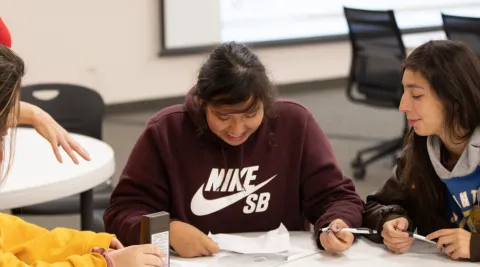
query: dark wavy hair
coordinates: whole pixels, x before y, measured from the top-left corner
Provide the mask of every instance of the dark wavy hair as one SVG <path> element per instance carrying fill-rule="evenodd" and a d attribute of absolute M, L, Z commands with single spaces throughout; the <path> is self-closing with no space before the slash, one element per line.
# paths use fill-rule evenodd
<path fill-rule="evenodd" d="M 276 91 L 267 74 L 265 67 L 257 56 L 245 45 L 234 42 L 228 42 L 220 45 L 214 49 L 200 69 L 194 93 L 204 104 L 203 108 L 207 105 L 219 106 L 222 105 L 234 105 L 247 102 L 252 98 L 251 104 L 244 110 L 246 111 L 254 107 L 262 101 L 266 117 L 273 113 L 273 107 Z"/>
<path fill-rule="evenodd" d="M 477 55 L 462 43 L 448 40 L 441 40 L 437 41 L 430 41 L 420 46 L 413 51 L 404 62 L 404 70 L 409 70 L 421 73 L 428 82 L 441 103 L 443 107 L 445 133 L 453 140 L 463 142 L 468 140 L 480 123 L 480 61 Z M 445 199 L 445 186 L 438 177 L 435 172 L 427 151 L 427 137 L 417 135 L 412 128 L 406 137 L 403 159 L 405 165 L 402 179 L 405 183 L 406 189 L 410 189 L 415 204 L 420 206 L 421 210 L 430 211 L 422 215 L 427 216 L 425 223 L 431 226 L 435 215 L 443 215 Z"/>

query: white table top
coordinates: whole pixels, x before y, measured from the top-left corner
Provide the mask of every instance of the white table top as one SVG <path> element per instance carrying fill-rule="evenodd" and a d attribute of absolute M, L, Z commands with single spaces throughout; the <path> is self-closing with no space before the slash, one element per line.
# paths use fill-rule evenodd
<path fill-rule="evenodd" d="M 5 210 L 49 201 L 80 193 L 93 188 L 107 181 L 115 172 L 114 150 L 107 144 L 99 140 L 78 134 L 70 135 L 90 153 L 91 161 L 86 161 L 77 154 L 80 165 L 75 165 L 66 152 L 60 147 L 63 164 L 58 162 L 49 143 L 33 129 L 27 128 L 18 128 L 16 133 L 13 163 L 8 175 L 0 187 L 0 209 Z M 9 138 L 5 138 L 5 152 L 4 161 L 8 160 L 9 144 Z"/>
<path fill-rule="evenodd" d="M 296 266 L 300 267 L 309 266 L 330 266 L 334 267 L 345 266 L 357 266 L 361 267 L 382 266 L 433 266 L 437 267 L 450 266 L 471 266 L 477 264 L 466 261 L 460 262 L 449 259 L 445 254 L 436 252 L 436 247 L 425 242 L 420 241 L 416 241 L 407 253 L 403 254 L 395 254 L 390 252 L 381 244 L 376 244 L 362 237 L 357 240 L 349 250 L 341 254 L 333 255 L 324 251 L 318 251 L 311 237 L 311 232 L 290 232 L 292 246 L 307 250 L 317 250 L 318 252 L 312 255 L 282 264 L 277 266 L 293 267 Z M 189 259 L 185 259 L 172 256 L 171 259 L 195 263 L 206 264 L 203 266 L 230 267 L 236 267 L 237 263 L 233 263 L 235 266 L 232 265 L 232 261 L 222 260 L 221 254 L 210 257 L 204 257 Z M 237 256 L 239 260 L 235 259 L 239 266 L 246 267 L 253 266 L 257 267 L 264 266 L 259 262 L 253 262 L 249 264 L 245 262 L 241 262 L 242 258 Z M 257 236 L 265 233 L 250 234 L 241 234 L 244 236 Z M 178 267 L 175 263 L 172 267 Z M 228 265 L 224 264 L 226 262 L 230 263 Z M 192 264 L 191 267 L 196 266 Z"/>

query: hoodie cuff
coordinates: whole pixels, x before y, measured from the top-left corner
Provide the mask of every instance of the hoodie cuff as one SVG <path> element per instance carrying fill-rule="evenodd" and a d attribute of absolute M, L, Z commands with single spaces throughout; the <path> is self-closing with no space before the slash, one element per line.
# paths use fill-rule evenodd
<path fill-rule="evenodd" d="M 92 249 L 93 248 L 103 248 L 107 249 L 111 247 L 110 246 L 112 239 L 116 236 L 112 234 L 102 233 L 97 233 L 99 234 L 94 234 L 93 238 L 89 241 L 88 246 L 88 250 Z"/>
<path fill-rule="evenodd" d="M 480 262 L 480 234 L 478 233 L 473 233 L 471 234 L 470 245 L 470 261 L 473 262 Z"/>

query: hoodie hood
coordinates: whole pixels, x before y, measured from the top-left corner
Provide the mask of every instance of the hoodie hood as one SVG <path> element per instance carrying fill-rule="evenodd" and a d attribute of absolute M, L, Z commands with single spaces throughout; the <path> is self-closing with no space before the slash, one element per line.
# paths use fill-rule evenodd
<path fill-rule="evenodd" d="M 429 136 L 427 140 L 427 147 L 431 162 L 438 176 L 442 179 L 450 179 L 456 177 L 463 177 L 472 174 L 476 170 L 480 163 L 480 128 L 477 128 L 472 135 L 460 158 L 451 172 L 445 168 L 441 162 L 441 139 L 437 136 Z"/>

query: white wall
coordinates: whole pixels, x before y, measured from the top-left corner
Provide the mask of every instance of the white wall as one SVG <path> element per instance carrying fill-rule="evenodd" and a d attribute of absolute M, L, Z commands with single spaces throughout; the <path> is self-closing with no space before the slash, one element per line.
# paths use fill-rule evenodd
<path fill-rule="evenodd" d="M 87 85 L 100 92 L 108 104 L 183 95 L 194 83 L 197 72 L 206 55 L 159 58 L 157 54 L 159 50 L 159 21 L 158 0 L 88 0 L 76 1 L 54 0 L 1 0 L 1 16 L 10 29 L 13 41 L 13 48 L 27 61 L 28 71 L 23 84 L 43 82 L 67 82 Z M 346 42 L 263 49 L 255 50 L 272 74 L 274 81 L 278 84 L 344 77 L 347 75 L 350 59 L 350 45 Z"/>
<path fill-rule="evenodd" d="M 202 46 L 216 44 L 221 42 L 221 31 L 222 25 L 221 23 L 220 0 L 203 0 L 199 1 L 185 0 L 164 0 L 164 13 L 166 17 L 163 22 L 169 26 L 165 28 L 165 46 L 168 48 L 179 48 L 191 46 Z"/>

